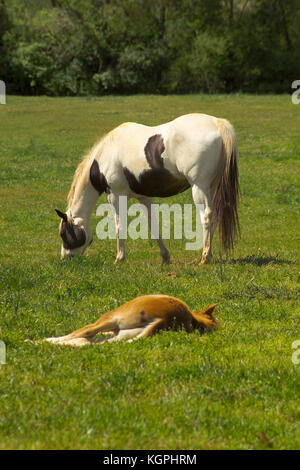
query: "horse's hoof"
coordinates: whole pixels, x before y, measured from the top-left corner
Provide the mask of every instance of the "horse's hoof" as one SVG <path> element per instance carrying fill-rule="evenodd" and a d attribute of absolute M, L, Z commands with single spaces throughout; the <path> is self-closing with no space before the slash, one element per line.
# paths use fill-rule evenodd
<path fill-rule="evenodd" d="M 125 261 L 125 257 L 121 257 L 123 258 L 116 258 L 114 262 L 114 264 L 115 264 Z"/>
<path fill-rule="evenodd" d="M 199 264 L 201 265 L 206 264 L 210 264 L 211 260 L 211 258 L 209 257 L 202 258 L 204 257 L 202 257 L 200 262 Z"/>

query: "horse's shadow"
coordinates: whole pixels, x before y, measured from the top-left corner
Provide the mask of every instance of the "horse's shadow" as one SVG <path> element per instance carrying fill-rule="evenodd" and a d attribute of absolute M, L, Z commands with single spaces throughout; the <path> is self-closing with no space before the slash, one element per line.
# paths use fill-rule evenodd
<path fill-rule="evenodd" d="M 240 265 L 249 264 L 257 266 L 264 266 L 270 264 L 276 265 L 277 264 L 292 264 L 292 261 L 283 259 L 279 259 L 278 257 L 270 256 L 265 256 L 267 257 L 261 256 L 250 255 L 243 258 L 227 260 L 229 264 L 236 264 Z"/>

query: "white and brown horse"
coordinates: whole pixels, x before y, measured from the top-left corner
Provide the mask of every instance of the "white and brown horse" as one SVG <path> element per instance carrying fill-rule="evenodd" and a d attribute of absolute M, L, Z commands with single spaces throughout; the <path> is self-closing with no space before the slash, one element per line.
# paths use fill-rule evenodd
<path fill-rule="evenodd" d="M 68 208 L 66 212 L 56 211 L 61 218 L 60 233 L 62 240 L 61 257 L 70 257 L 77 253 L 83 253 L 93 240 L 90 225 L 91 214 L 99 196 L 105 192 L 116 213 L 117 253 L 116 261 L 125 260 L 125 241 L 119 237 L 121 218 L 119 212 L 119 196 L 135 197 L 148 208 L 148 221 L 151 229 L 151 211 L 152 197 L 167 197 L 175 195 L 191 187 L 194 202 L 200 206 L 200 215 L 203 228 L 203 249 L 201 263 L 206 263 L 210 261 L 212 239 L 215 228 L 219 224 L 220 237 L 224 250 L 231 249 L 238 230 L 238 215 L 237 208 L 239 192 L 237 157 L 237 143 L 234 129 L 227 120 L 203 114 L 187 114 L 162 125 L 151 127 L 135 123 L 124 123 L 104 136 L 85 157 L 77 168 L 68 198 Z M 164 262 L 170 261 L 170 255 L 159 235 L 155 235 Z"/>
<path fill-rule="evenodd" d="M 67 335 L 59 337 L 47 338 L 46 341 L 57 344 L 78 347 L 94 343 L 113 342 L 123 340 L 131 341 L 135 339 L 143 338 L 151 336 L 161 330 L 177 330 L 182 328 L 189 332 L 195 329 L 201 332 L 214 330 L 217 324 L 216 319 L 213 314 L 213 310 L 217 304 L 213 304 L 200 311 L 191 311 L 185 302 L 179 299 L 165 295 L 146 295 L 134 299 L 122 305 L 113 311 L 105 313 L 94 323 L 83 327 Z M 95 337 L 99 333 L 105 334 L 110 333 L 112 337 L 97 340 Z"/>

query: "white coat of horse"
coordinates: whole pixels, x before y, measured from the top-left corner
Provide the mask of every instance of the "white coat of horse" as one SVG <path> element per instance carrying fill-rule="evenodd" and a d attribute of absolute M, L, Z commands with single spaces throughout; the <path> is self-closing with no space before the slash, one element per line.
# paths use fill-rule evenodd
<path fill-rule="evenodd" d="M 194 203 L 201 205 L 200 214 L 203 230 L 203 248 L 200 263 L 210 262 L 212 240 L 215 229 L 218 224 L 222 247 L 226 251 L 231 249 L 239 228 L 238 215 L 238 204 L 239 190 L 236 135 L 232 126 L 227 120 L 203 114 L 195 114 L 182 115 L 170 122 L 153 127 L 131 122 L 125 123 L 112 130 L 99 141 L 84 158 L 77 168 L 68 197 L 68 207 L 66 213 L 56 210 L 61 220 L 59 231 L 62 239 L 61 257 L 71 257 L 77 253 L 83 253 L 93 240 L 90 225 L 91 213 L 100 195 L 105 191 L 109 201 L 114 207 L 116 215 L 117 253 L 116 261 L 125 260 L 125 240 L 119 237 L 121 219 L 119 209 L 119 196 L 134 197 L 147 207 L 149 227 L 151 228 L 151 206 L 153 197 L 171 197 L 191 187 Z M 160 236 L 156 236 L 163 262 L 169 262 L 170 256 Z"/>

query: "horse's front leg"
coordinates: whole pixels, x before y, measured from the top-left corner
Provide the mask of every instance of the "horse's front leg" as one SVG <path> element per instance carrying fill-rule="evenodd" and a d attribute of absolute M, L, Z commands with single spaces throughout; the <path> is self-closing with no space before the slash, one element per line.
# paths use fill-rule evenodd
<path fill-rule="evenodd" d="M 108 197 L 108 201 L 112 204 L 115 210 L 115 224 L 116 228 L 117 248 L 117 253 L 115 261 L 115 264 L 119 262 L 120 261 L 124 261 L 125 259 L 125 240 L 123 236 L 125 232 L 125 227 L 123 227 L 124 224 L 123 219 L 127 220 L 121 215 L 120 216 L 120 211 L 119 196 L 115 195 L 112 192 Z M 120 235 L 121 233 L 121 237 L 120 239 Z"/>
<path fill-rule="evenodd" d="M 159 224 L 155 214 L 154 211 L 152 212 L 151 208 L 153 203 L 152 199 L 148 198 L 141 198 L 140 197 L 139 202 L 145 206 L 147 210 L 148 225 L 150 230 L 154 236 L 156 240 L 160 250 L 160 252 L 162 259 L 162 263 L 165 264 L 170 263 L 170 254 L 163 242 L 160 235 Z"/>
<path fill-rule="evenodd" d="M 120 238 L 120 233 L 122 233 L 121 220 L 119 213 L 116 213 L 115 218 L 116 227 L 117 247 L 117 255 L 115 260 L 115 264 L 120 261 L 124 261 L 125 259 L 125 242 L 124 238 Z"/>

